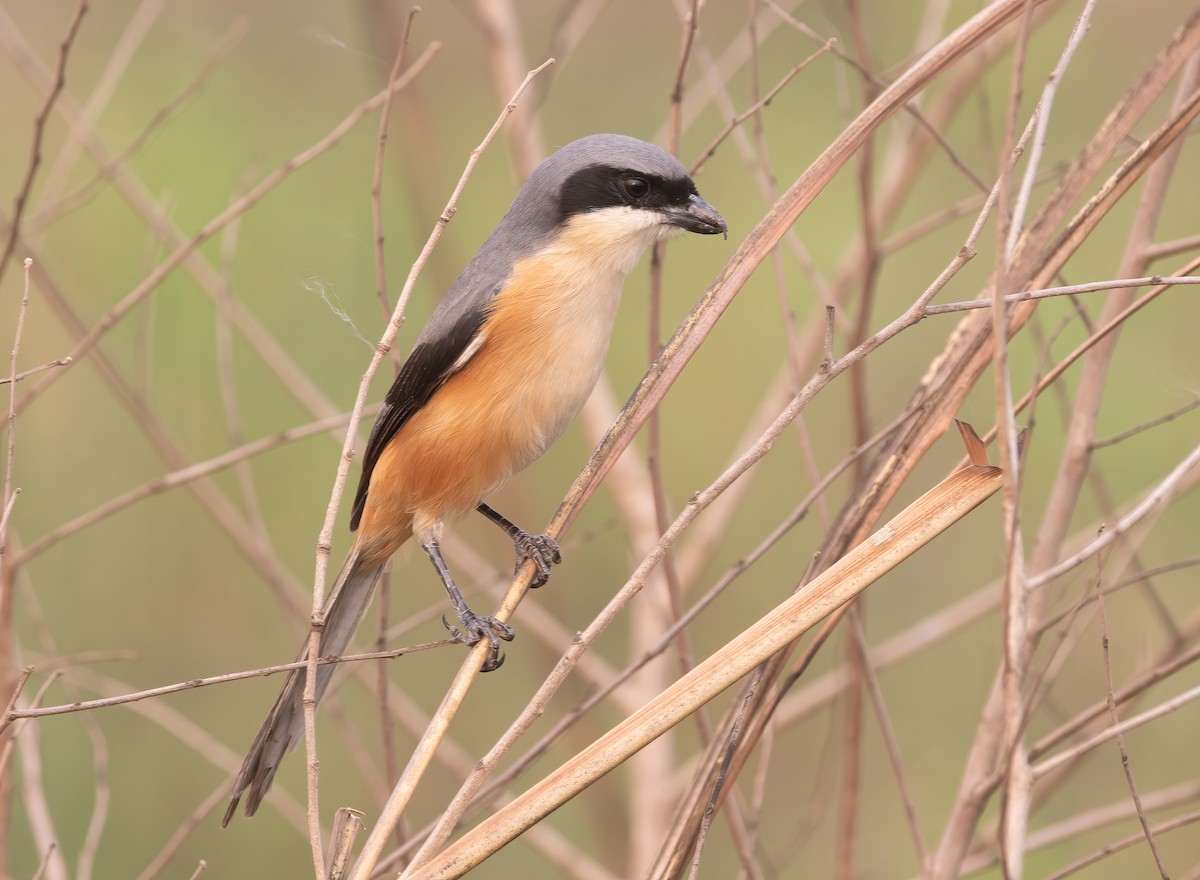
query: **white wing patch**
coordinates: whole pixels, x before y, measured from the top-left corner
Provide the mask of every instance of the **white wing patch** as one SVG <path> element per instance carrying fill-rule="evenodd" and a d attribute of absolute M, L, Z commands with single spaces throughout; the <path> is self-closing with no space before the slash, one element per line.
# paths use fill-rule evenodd
<path fill-rule="evenodd" d="M 462 369 L 481 348 L 486 339 L 487 333 L 485 329 L 481 328 L 445 374 L 447 378 Z"/>

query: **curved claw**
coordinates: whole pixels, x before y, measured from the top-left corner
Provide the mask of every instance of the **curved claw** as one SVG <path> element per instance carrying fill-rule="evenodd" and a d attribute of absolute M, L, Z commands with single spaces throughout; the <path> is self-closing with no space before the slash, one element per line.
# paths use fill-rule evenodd
<path fill-rule="evenodd" d="M 561 563 L 562 559 L 558 544 L 553 538 L 542 534 L 535 535 L 522 531 L 513 536 L 516 558 L 514 572 L 518 570 L 526 560 L 532 560 L 535 564 L 537 571 L 529 586 L 534 589 L 541 587 L 549 580 L 552 565 Z"/>
<path fill-rule="evenodd" d="M 506 655 L 498 649 L 495 648 L 489 652 L 488 656 L 480 667 L 480 671 L 484 673 L 495 671 L 501 667 L 505 661 Z"/>
<path fill-rule="evenodd" d="M 500 641 L 512 641 L 515 637 L 515 632 L 510 626 L 494 617 L 477 615 L 468 609 L 460 615 L 461 630 L 448 622 L 443 615 L 442 623 L 456 640 L 468 646 L 473 646 L 486 637 L 491 647 L 487 658 L 481 667 L 481 671 L 488 672 L 498 669 L 504 663 L 504 656 L 500 649 Z"/>

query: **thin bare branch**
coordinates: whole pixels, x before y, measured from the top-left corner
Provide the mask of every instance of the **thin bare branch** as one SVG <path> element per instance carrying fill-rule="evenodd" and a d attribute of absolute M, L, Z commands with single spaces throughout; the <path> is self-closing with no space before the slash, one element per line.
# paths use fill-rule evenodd
<path fill-rule="evenodd" d="M 1200 277 L 1188 275 L 1180 276 L 1147 276 L 1139 278 L 1118 279 L 1046 288 L 1003 295 L 1000 299 L 1004 305 L 1061 296 L 1072 296 L 1085 293 L 1107 290 L 1159 286 L 1166 288 L 1176 285 L 1200 284 Z M 928 306 L 924 313 L 928 316 L 993 307 L 996 303 L 991 299 L 979 299 L 968 301 Z"/>
<path fill-rule="evenodd" d="M 407 51 L 413 23 L 421 7 L 414 6 L 409 10 L 398 42 L 398 46 L 388 80 L 389 87 L 381 110 L 371 191 L 372 220 L 375 246 L 375 266 L 377 290 L 385 318 L 390 318 L 392 311 L 387 290 L 382 207 L 382 186 L 392 102 L 395 93 L 390 87 L 399 77 Z"/>
<path fill-rule="evenodd" d="M 1200 397 L 1164 415 L 1135 426 L 1106 438 L 1092 440 L 1090 449 L 1095 450 L 1119 444 L 1132 437 L 1144 432 L 1169 423 L 1191 412 L 1200 407 Z"/>
<path fill-rule="evenodd" d="M 30 303 L 30 268 L 33 262 L 27 257 L 24 262 L 24 280 L 22 297 L 19 304 L 10 359 L 9 382 L 9 403 L 7 415 L 7 433 L 5 463 L 3 484 L 0 488 L 0 503 L 3 509 L 3 523 L 6 528 L 0 528 L 0 557 L 4 552 L 7 521 L 15 497 L 13 484 L 16 440 L 16 427 L 17 409 L 16 398 L 17 364 L 27 315 Z M 0 621 L 0 625 L 7 627 L 12 621 Z"/>
<path fill-rule="evenodd" d="M 42 151 L 46 125 L 56 102 L 65 87 L 66 79 L 66 66 L 83 18 L 88 8 L 88 0 L 78 0 L 73 16 L 68 25 L 66 33 L 60 43 L 57 63 L 48 93 L 41 108 L 34 119 L 30 158 L 14 201 L 14 209 L 0 255 L 0 280 L 2 280 L 20 237 L 21 226 L 32 187 L 42 160 Z"/>
<path fill-rule="evenodd" d="M 20 372 L 12 376 L 0 377 L 0 385 L 16 383 L 21 381 L 30 376 L 36 374 L 45 370 L 60 366 L 67 366 L 70 362 L 70 358 L 61 358 Z"/>
<path fill-rule="evenodd" d="M 1156 843 L 1144 805 L 1136 783 L 1123 734 L 1117 734 L 1115 738 L 1132 801 L 1146 840 L 1162 880 L 1170 880 Z M 1120 720 L 1114 693 L 1108 621 L 1106 607 L 1102 585 L 1102 565 L 1098 565 L 1098 572 L 1095 584 L 1095 594 L 1101 633 L 1101 645 L 1105 672 L 1106 700 L 1110 717 L 1114 727 L 1119 726 Z"/>
<path fill-rule="evenodd" d="M 1200 685 L 1161 703 L 1152 709 L 1128 718 L 1124 721 L 1112 725 L 1079 743 L 1066 749 L 1052 757 L 1033 765 L 1031 769 L 1035 778 L 1040 778 L 1076 760 L 1088 752 L 1120 736 L 1129 731 L 1143 726 L 1182 708 L 1200 698 Z"/>
<path fill-rule="evenodd" d="M 1045 880 L 1061 880 L 1122 850 L 1137 844 L 1144 839 L 1143 834 L 1133 834 L 1108 844 L 1095 853 L 1074 862 L 1047 876 Z M 1179 828 L 1186 827 L 1200 821 L 1200 811 L 1193 811 L 1162 822 L 1152 828 L 1153 834 L 1160 835 Z"/>
<path fill-rule="evenodd" d="M 720 146 L 733 131 L 747 120 L 754 117 L 771 104 L 772 100 L 783 90 L 792 79 L 812 63 L 832 49 L 836 42 L 835 38 L 829 38 L 822 47 L 794 66 L 764 95 L 744 110 L 730 119 L 725 126 L 709 143 L 691 164 L 690 171 L 693 176 L 700 173 L 709 159 L 714 155 Z"/>
<path fill-rule="evenodd" d="M 1048 77 L 1037 105 L 1033 112 L 1033 118 L 1036 122 L 1036 132 L 1027 155 L 1026 166 L 1012 211 L 1012 218 L 1004 248 L 1005 260 L 1010 259 L 1016 247 L 1023 225 L 1033 187 L 1036 181 L 1045 147 L 1051 111 L 1058 88 L 1072 59 L 1088 30 L 1096 0 L 1086 0 L 1056 65 Z"/>
<path fill-rule="evenodd" d="M 1157 243 L 1149 245 L 1145 248 L 1145 257 L 1148 261 L 1152 261 L 1195 249 L 1200 248 L 1200 234 L 1198 234 L 1170 241 Z"/>
<path fill-rule="evenodd" d="M 307 659 L 290 663 L 195 679 L 121 695 L 46 707 L 23 709 L 9 709 L 0 725 L 0 732 L 4 731 L 10 724 L 19 719 L 44 717 L 106 708 L 208 686 L 271 675 L 306 667 Z M 391 650 L 361 653 L 329 658 L 323 657 L 318 660 L 318 665 L 324 665 L 393 659 L 413 653 L 457 644 L 453 639 L 444 639 L 438 641 L 413 645 Z"/>

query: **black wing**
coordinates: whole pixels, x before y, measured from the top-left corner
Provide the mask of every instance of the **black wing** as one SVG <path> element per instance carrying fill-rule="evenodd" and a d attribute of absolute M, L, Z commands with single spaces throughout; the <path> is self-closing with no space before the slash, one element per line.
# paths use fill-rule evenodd
<path fill-rule="evenodd" d="M 387 394 L 371 430 L 363 459 L 362 471 L 350 517 L 350 531 L 357 530 L 365 505 L 373 469 L 385 447 L 409 419 L 423 406 L 451 375 L 453 366 L 467 348 L 486 319 L 488 310 L 484 307 L 468 309 L 467 313 L 441 332 L 430 333 L 435 327 L 435 319 L 431 319 Z"/>

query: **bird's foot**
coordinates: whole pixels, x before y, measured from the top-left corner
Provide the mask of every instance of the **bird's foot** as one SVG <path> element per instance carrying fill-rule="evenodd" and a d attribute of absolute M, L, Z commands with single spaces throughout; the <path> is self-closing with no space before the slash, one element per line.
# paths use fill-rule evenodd
<path fill-rule="evenodd" d="M 504 622 L 490 616 L 480 616 L 467 609 L 459 617 L 462 629 L 452 626 L 443 616 L 443 624 L 455 639 L 468 646 L 473 646 L 486 637 L 490 644 L 490 651 L 481 668 L 484 673 L 498 669 L 505 661 L 500 649 L 500 641 L 513 641 L 516 632 Z"/>
<path fill-rule="evenodd" d="M 536 572 L 530 584 L 533 589 L 539 588 L 548 582 L 552 565 L 561 563 L 562 559 L 558 544 L 552 537 L 542 534 L 534 535 L 518 529 L 517 533 L 511 536 L 514 543 L 516 561 L 514 572 L 519 570 L 526 560 L 532 560 L 536 567 Z"/>

